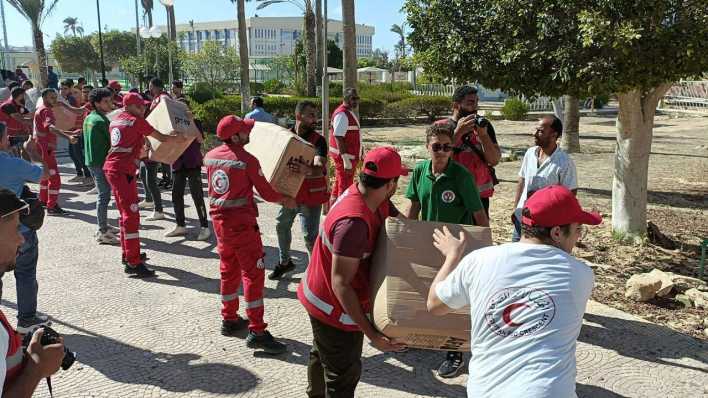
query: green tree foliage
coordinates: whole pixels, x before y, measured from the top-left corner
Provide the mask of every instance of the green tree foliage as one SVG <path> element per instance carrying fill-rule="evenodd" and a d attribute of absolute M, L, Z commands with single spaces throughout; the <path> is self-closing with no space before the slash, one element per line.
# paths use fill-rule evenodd
<path fill-rule="evenodd" d="M 191 54 L 185 54 L 183 67 L 186 74 L 196 81 L 206 82 L 214 91 L 228 82 L 239 81 L 239 56 L 234 47 L 224 46 L 215 41 L 206 41 L 202 46 L 198 52 Z"/>
<path fill-rule="evenodd" d="M 83 36 L 84 30 L 81 24 L 78 19 L 79 18 L 73 17 L 67 17 L 62 21 L 64 24 L 64 35 L 66 35 L 71 31 L 73 36 Z"/>
<path fill-rule="evenodd" d="M 107 70 L 120 64 L 121 60 L 136 55 L 137 51 L 136 37 L 134 33 L 114 30 L 102 33 L 104 60 Z M 91 34 L 91 42 L 97 54 L 100 54 L 99 39 L 97 34 Z"/>
<path fill-rule="evenodd" d="M 616 93 L 620 104 L 613 190 L 613 229 L 617 234 L 642 237 L 646 231 L 646 215 L 648 164 L 655 111 L 658 102 L 673 82 L 682 78 L 700 75 L 708 69 L 708 3 L 704 0 L 549 0 L 545 1 L 471 0 L 442 1 L 428 0 L 406 0 L 404 8 L 411 30 L 408 40 L 426 71 L 459 81 L 478 81 L 486 87 L 527 95 L 546 95 L 554 97 L 566 94 L 581 98 L 587 95 Z"/>
<path fill-rule="evenodd" d="M 328 67 L 332 67 L 340 69 L 343 67 L 343 52 L 336 44 L 333 40 L 328 40 L 327 45 L 328 52 L 327 59 Z"/>
<path fill-rule="evenodd" d="M 169 78 L 169 59 L 168 46 L 171 46 L 174 76 L 178 79 L 181 75 L 182 67 L 182 61 L 185 56 L 182 50 L 175 42 L 171 42 L 164 36 L 157 38 L 152 38 L 143 40 L 143 53 L 139 56 L 135 55 L 122 57 L 119 62 L 120 68 L 135 80 L 146 83 L 153 77 L 159 77 L 163 82 L 167 82 Z"/>
<path fill-rule="evenodd" d="M 82 73 L 88 70 L 98 70 L 100 67 L 99 57 L 91 43 L 90 37 L 70 36 L 62 36 L 58 34 L 51 44 L 50 51 L 61 67 L 62 70 L 69 72 Z"/>

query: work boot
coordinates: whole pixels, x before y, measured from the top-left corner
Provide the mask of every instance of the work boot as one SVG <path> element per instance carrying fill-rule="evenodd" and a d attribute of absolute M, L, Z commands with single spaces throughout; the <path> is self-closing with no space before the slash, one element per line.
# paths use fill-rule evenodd
<path fill-rule="evenodd" d="M 257 348 L 263 349 L 267 353 L 272 355 L 276 355 L 281 354 L 287 351 L 287 346 L 284 344 L 277 341 L 268 331 L 264 331 L 260 334 L 258 334 L 250 330 L 246 339 L 246 343 L 247 347 L 256 349 Z"/>
<path fill-rule="evenodd" d="M 286 264 L 280 263 L 275 267 L 273 272 L 269 274 L 268 279 L 272 280 L 276 280 L 281 278 L 285 273 L 293 271 L 295 269 L 295 265 L 290 258 Z"/>
<path fill-rule="evenodd" d="M 243 318 L 239 317 L 238 319 L 234 320 L 222 320 L 221 329 L 221 334 L 225 336 L 234 336 L 239 334 L 239 333 L 247 328 L 249 322 L 248 319 Z"/>
<path fill-rule="evenodd" d="M 142 263 L 148 259 L 147 256 L 145 252 L 141 252 L 140 255 L 140 259 Z M 127 266 L 129 265 L 125 257 L 122 257 L 122 264 Z"/>
<path fill-rule="evenodd" d="M 63 216 L 68 215 L 68 212 L 64 210 L 57 205 L 55 207 L 51 208 L 47 208 L 46 211 L 47 215 L 58 216 Z"/>
<path fill-rule="evenodd" d="M 130 275 L 133 275 L 139 278 L 150 277 L 155 277 L 155 271 L 147 268 L 142 262 L 136 266 L 126 265 L 125 266 L 124 272 Z"/>
<path fill-rule="evenodd" d="M 446 358 L 443 362 L 438 369 L 438 376 L 442 378 L 453 378 L 458 376 L 461 372 L 464 365 L 463 356 L 461 352 L 448 351 Z"/>

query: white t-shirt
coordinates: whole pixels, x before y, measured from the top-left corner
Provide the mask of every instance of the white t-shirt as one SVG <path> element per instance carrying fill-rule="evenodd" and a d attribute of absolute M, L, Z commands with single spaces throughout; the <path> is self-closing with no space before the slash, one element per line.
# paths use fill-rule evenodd
<path fill-rule="evenodd" d="M 469 305 L 471 314 L 471 326 L 472 358 L 469 365 L 468 397 L 490 398 L 507 397 L 549 398 L 575 398 L 576 359 L 575 355 L 576 341 L 581 329 L 583 315 L 594 283 L 594 275 L 589 267 L 561 249 L 546 245 L 523 243 L 510 243 L 477 250 L 467 255 L 447 278 L 436 286 L 436 294 L 449 307 L 456 310 Z"/>
<path fill-rule="evenodd" d="M 0 354 L 2 354 L 2 358 L 0 358 L 0 396 L 2 396 L 3 391 L 3 387 L 7 371 L 6 366 L 6 358 L 9 347 L 9 335 L 6 329 L 0 324 Z"/>
<path fill-rule="evenodd" d="M 523 159 L 519 173 L 519 177 L 524 178 L 524 188 L 516 209 L 517 215 L 517 219 L 521 220 L 521 212 L 528 196 L 528 192 L 533 192 L 545 187 L 553 185 L 562 185 L 571 190 L 577 189 L 577 177 L 576 168 L 574 163 L 570 156 L 559 147 L 552 153 L 550 157 L 546 158 L 539 168 L 538 163 L 538 145 L 528 149 Z"/>
<path fill-rule="evenodd" d="M 344 138 L 348 130 L 349 126 L 349 122 L 347 116 L 345 112 L 338 112 L 335 116 L 332 122 L 334 136 Z M 351 114 L 359 126 L 359 122 L 354 113 Z M 363 151 L 363 147 L 360 145 L 361 151 Z M 361 144 L 361 133 L 360 135 L 360 144 Z M 356 153 L 351 155 L 357 155 Z M 362 154 L 357 154 L 360 156 Z"/>

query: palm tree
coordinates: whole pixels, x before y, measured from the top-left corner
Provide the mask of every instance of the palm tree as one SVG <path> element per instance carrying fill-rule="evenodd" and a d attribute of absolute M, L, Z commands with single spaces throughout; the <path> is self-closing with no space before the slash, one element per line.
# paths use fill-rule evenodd
<path fill-rule="evenodd" d="M 245 13 L 245 0 L 229 0 L 233 3 L 237 4 L 238 36 L 239 42 L 240 74 L 241 112 L 245 113 L 249 110 L 250 95 L 249 63 Z"/>
<path fill-rule="evenodd" d="M 343 89 L 350 87 L 355 88 L 357 84 L 357 72 L 356 37 L 356 33 L 354 0 L 342 0 L 343 33 L 344 39 L 344 44 L 343 48 L 344 58 L 343 66 L 344 72 L 344 80 Z"/>
<path fill-rule="evenodd" d="M 396 24 L 393 24 L 390 31 L 400 36 L 399 41 L 395 48 L 398 56 L 397 62 L 399 71 L 401 70 L 402 64 L 402 60 L 406 58 L 407 52 L 406 42 L 405 35 L 405 22 L 400 25 Z"/>
<path fill-rule="evenodd" d="M 322 77 L 324 57 L 323 38 L 323 15 L 322 0 L 315 0 L 316 26 L 316 60 L 317 58 L 316 67 L 316 80 L 318 85 L 322 83 Z"/>
<path fill-rule="evenodd" d="M 141 0 L 141 3 L 144 10 L 144 15 L 148 15 L 148 23 L 149 27 L 153 27 L 152 9 L 153 11 L 153 0 Z"/>
<path fill-rule="evenodd" d="M 313 9 L 312 0 L 256 0 L 262 3 L 257 6 L 257 10 L 265 8 L 273 4 L 288 3 L 295 5 L 303 12 L 304 16 L 305 42 L 306 65 L 307 85 L 307 95 L 312 97 L 316 95 L 317 77 L 317 46 L 320 46 L 316 39 L 316 18 Z"/>
<path fill-rule="evenodd" d="M 64 34 L 66 35 L 70 30 L 75 38 L 78 32 L 79 36 L 83 36 L 84 30 L 79 21 L 77 17 L 68 17 L 63 20 L 64 26 Z"/>
<path fill-rule="evenodd" d="M 37 62 L 40 73 L 40 83 L 41 87 L 46 87 L 48 82 L 47 69 L 47 58 L 46 51 L 44 47 L 43 34 L 41 27 L 46 18 L 53 12 L 58 0 L 7 0 L 9 4 L 13 6 L 16 10 L 30 22 L 32 31 L 34 48 L 37 55 Z"/>
<path fill-rule="evenodd" d="M 191 29 L 192 35 L 192 39 L 193 39 L 195 43 L 194 48 L 194 52 L 198 51 L 197 50 L 197 44 L 195 30 L 194 24 L 194 20 L 189 20 L 189 22 L 188 22 Z M 191 39 L 189 44 L 190 52 L 192 48 Z"/>
<path fill-rule="evenodd" d="M 177 36 L 176 33 L 176 22 L 175 17 L 174 6 L 165 6 L 167 12 L 168 22 L 168 26 L 170 26 L 170 28 L 168 34 L 169 40 L 174 41 L 176 41 Z"/>

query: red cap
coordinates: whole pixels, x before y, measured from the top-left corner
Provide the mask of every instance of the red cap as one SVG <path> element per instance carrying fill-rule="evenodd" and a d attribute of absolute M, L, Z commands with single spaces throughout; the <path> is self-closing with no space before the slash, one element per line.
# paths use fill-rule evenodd
<path fill-rule="evenodd" d="M 217 129 L 217 137 L 223 140 L 229 139 L 234 135 L 240 133 L 250 133 L 256 121 L 249 119 L 242 119 L 233 115 L 229 115 L 222 118 L 218 124 Z"/>
<path fill-rule="evenodd" d="M 122 85 L 117 81 L 115 80 L 111 80 L 110 82 L 109 80 L 107 87 L 112 89 L 116 91 L 120 91 L 122 89 Z"/>
<path fill-rule="evenodd" d="M 364 174 L 383 179 L 391 179 L 407 175 L 409 170 L 402 164 L 400 154 L 392 147 L 379 147 L 368 152 L 365 157 L 362 169 Z M 374 164 L 375 170 L 369 169 L 366 165 L 370 162 Z"/>
<path fill-rule="evenodd" d="M 602 219 L 599 213 L 593 212 L 587 212 L 582 209 L 577 199 L 573 193 L 565 187 L 561 185 L 553 185 L 541 189 L 537 191 L 525 202 L 525 208 L 529 212 L 523 211 L 526 215 L 522 216 L 522 223 L 529 226 L 551 227 L 571 224 L 576 223 L 592 225 L 597 225 L 601 223 Z"/>
<path fill-rule="evenodd" d="M 130 92 L 126 94 L 125 94 L 122 99 L 123 103 L 123 107 L 127 107 L 129 105 L 146 105 L 150 103 L 149 101 L 145 101 L 141 95 L 138 93 Z"/>

